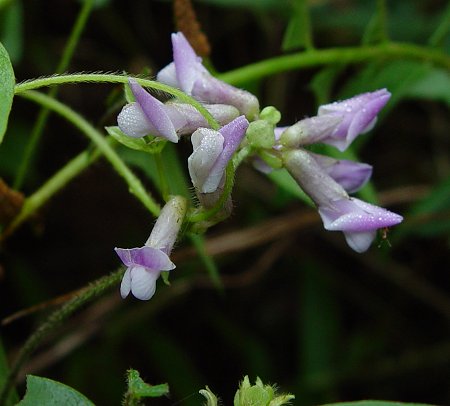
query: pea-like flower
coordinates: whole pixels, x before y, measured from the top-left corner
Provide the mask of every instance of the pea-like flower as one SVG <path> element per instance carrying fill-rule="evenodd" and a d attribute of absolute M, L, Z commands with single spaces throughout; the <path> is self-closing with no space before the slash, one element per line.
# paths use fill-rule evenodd
<path fill-rule="evenodd" d="M 154 295 L 156 288 L 156 282 L 162 271 L 170 271 L 176 267 L 169 257 L 178 234 L 186 211 L 186 201 L 183 197 L 175 196 L 169 200 L 163 208 L 148 239 L 143 247 L 127 249 L 115 248 L 117 254 L 127 268 L 122 280 L 120 290 L 122 298 L 125 298 L 130 292 L 137 298 L 141 300 L 148 300 Z"/>
<path fill-rule="evenodd" d="M 180 135 L 190 134 L 200 127 L 208 127 L 208 123 L 200 113 L 192 106 L 188 104 L 171 101 L 163 103 L 154 97 L 144 89 L 135 80 L 130 79 L 129 84 L 136 101 L 128 104 L 124 106 L 117 119 L 118 125 L 122 132 L 131 137 L 138 138 L 143 137 L 150 134 L 164 138 L 172 142 L 177 143 Z M 206 104 L 204 106 L 221 125 L 225 124 L 231 121 L 239 115 L 239 111 L 234 106 L 219 104 Z"/>
<path fill-rule="evenodd" d="M 240 116 L 228 124 L 222 127 L 219 131 L 203 128 L 199 128 L 192 134 L 191 139 L 194 150 L 188 159 L 188 166 L 191 179 L 195 188 L 201 193 L 214 193 L 223 181 L 225 169 L 234 152 L 237 150 L 244 136 L 249 123 L 245 116 Z"/>
<path fill-rule="evenodd" d="M 386 89 L 381 89 L 376 91 L 364 93 L 353 97 L 349 99 L 320 106 L 318 110 L 318 115 L 313 117 L 304 119 L 285 129 L 281 134 L 280 139 L 280 143 L 287 147 L 296 147 L 304 145 L 308 145 L 320 142 L 334 146 L 341 151 L 344 151 L 353 141 L 358 135 L 366 132 L 372 129 L 377 119 L 378 114 L 388 101 L 391 95 Z"/>
<path fill-rule="evenodd" d="M 403 220 L 402 216 L 384 209 L 349 196 L 346 191 L 332 176 L 337 174 L 328 174 L 318 161 L 317 157 L 302 149 L 285 151 L 282 155 L 284 165 L 303 190 L 308 194 L 315 203 L 324 224 L 325 229 L 332 231 L 342 231 L 349 246 L 357 252 L 363 252 L 368 249 L 376 235 L 376 230 L 398 224 Z M 352 188 L 360 181 L 351 180 Z"/>
<path fill-rule="evenodd" d="M 211 103 L 220 103 L 234 106 L 249 119 L 255 119 L 259 112 L 259 101 L 254 95 L 246 91 L 232 86 L 212 76 L 202 64 L 202 59 L 197 55 L 183 34 L 179 32 L 172 34 L 173 58 L 173 62 L 168 65 L 157 74 L 157 80 L 168 85 L 179 88 L 189 95 L 202 102 Z"/>

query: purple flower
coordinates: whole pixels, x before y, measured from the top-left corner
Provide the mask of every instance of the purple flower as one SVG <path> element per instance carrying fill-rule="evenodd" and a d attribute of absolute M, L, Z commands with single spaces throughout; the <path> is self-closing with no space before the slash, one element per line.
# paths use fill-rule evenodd
<path fill-rule="evenodd" d="M 255 119 L 259 112 L 259 103 L 257 98 L 249 92 L 234 87 L 213 77 L 202 64 L 201 58 L 197 56 L 187 40 L 181 32 L 172 34 L 173 58 L 173 62 L 168 65 L 157 74 L 157 80 L 168 85 L 179 88 L 189 95 L 202 102 L 228 104 L 236 107 L 239 111 L 250 119 Z"/>
<path fill-rule="evenodd" d="M 170 101 L 164 104 L 146 91 L 134 80 L 130 78 L 129 83 L 136 102 L 125 105 L 120 113 L 118 117 L 118 125 L 122 132 L 131 137 L 139 138 L 149 134 L 165 138 L 174 143 L 178 142 L 179 135 L 190 134 L 195 131 L 198 127 L 207 127 L 208 124 L 202 115 L 192 106 L 188 104 L 174 102 Z M 221 125 L 228 123 L 239 115 L 238 110 L 232 106 L 219 104 L 213 105 L 205 105 L 205 107 Z"/>
<path fill-rule="evenodd" d="M 282 156 L 285 167 L 301 187 L 311 198 L 317 206 L 325 228 L 332 231 L 342 231 L 349 246 L 357 252 L 363 252 L 367 250 L 375 237 L 377 229 L 392 226 L 401 222 L 403 218 L 399 215 L 382 208 L 364 202 L 358 199 L 349 197 L 344 188 L 325 171 L 317 157 L 301 149 L 285 151 Z M 351 180 L 350 184 L 353 189 L 363 176 L 358 180 Z M 342 179 L 341 175 L 337 176 L 335 172 L 331 171 L 332 176 Z"/>
<path fill-rule="evenodd" d="M 403 220 L 402 216 L 377 206 L 368 203 L 355 198 L 344 198 L 337 201 L 330 201 L 328 205 L 324 206 L 319 206 L 318 210 L 324 224 L 324 229 L 332 231 L 342 231 L 349 246 L 355 251 L 360 253 L 366 251 L 369 247 L 376 235 L 376 230 L 381 228 L 388 227 L 398 224 Z"/>
<path fill-rule="evenodd" d="M 120 290 L 122 298 L 125 298 L 130 292 L 137 298 L 141 300 L 148 300 L 154 295 L 156 287 L 156 282 L 162 271 L 169 271 L 175 268 L 175 264 L 170 260 L 169 256 L 175 242 L 186 211 L 186 203 L 185 199 L 179 196 L 175 196 L 166 203 L 162 210 L 148 239 L 143 247 L 127 249 L 115 248 L 116 252 L 124 264 L 127 268 L 122 280 Z"/>
<path fill-rule="evenodd" d="M 383 108 L 390 98 L 391 94 L 385 89 L 381 89 L 376 91 L 364 93 L 343 101 L 320 106 L 318 112 L 318 117 L 325 117 L 336 116 L 342 118 L 341 122 L 324 142 L 328 143 L 337 147 L 341 151 L 345 150 L 358 135 L 371 130 L 375 124 L 379 111 Z"/>
<path fill-rule="evenodd" d="M 296 147 L 320 142 L 335 146 L 339 151 L 344 151 L 358 135 L 366 132 L 373 128 L 377 118 L 377 115 L 387 102 L 391 95 L 385 88 L 374 92 L 370 92 L 358 95 L 346 100 L 325 105 L 319 107 L 317 116 L 301 120 L 292 126 L 287 128 L 281 135 L 280 140 L 281 144 L 287 147 Z"/>
<path fill-rule="evenodd" d="M 234 152 L 237 150 L 244 136 L 249 123 L 245 116 L 241 116 L 224 126 L 218 131 L 204 128 L 200 128 L 193 133 L 191 137 L 194 150 L 188 159 L 188 166 L 190 175 L 194 186 L 201 193 L 214 193 L 223 181 L 225 169 Z"/>

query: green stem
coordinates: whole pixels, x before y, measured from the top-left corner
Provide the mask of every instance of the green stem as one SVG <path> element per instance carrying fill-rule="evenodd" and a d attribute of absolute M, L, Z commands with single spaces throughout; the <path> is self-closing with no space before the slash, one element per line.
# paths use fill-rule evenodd
<path fill-rule="evenodd" d="M 165 202 L 169 200 L 169 187 L 163 162 L 161 153 L 156 153 L 158 154 L 154 154 L 154 157 L 159 177 L 160 192 Z"/>
<path fill-rule="evenodd" d="M 101 133 L 97 130 L 83 117 L 64 104 L 44 94 L 34 91 L 29 91 L 19 94 L 23 97 L 38 103 L 44 106 L 60 115 L 70 122 L 88 137 L 98 148 L 118 173 L 128 184 L 130 192 L 136 196 L 151 213 L 155 216 L 159 215 L 160 209 L 158 205 L 148 194 L 140 181 L 121 159 L 118 154 L 114 151 Z"/>
<path fill-rule="evenodd" d="M 319 50 L 310 50 L 268 59 L 239 68 L 219 75 L 219 79 L 234 85 L 238 85 L 248 81 L 261 79 L 265 77 L 283 72 L 304 68 L 335 64 L 336 63 L 358 63 L 376 59 L 389 58 L 407 58 L 428 61 L 445 68 L 450 69 L 450 57 L 446 55 L 438 50 L 426 47 L 403 43 L 395 43 L 391 42 L 373 46 L 350 47 L 334 48 Z"/>
<path fill-rule="evenodd" d="M 49 109 L 42 108 L 39 113 L 36 122 L 32 129 L 29 142 L 28 142 L 15 179 L 14 185 L 14 189 L 20 189 L 27 173 L 32 162 L 36 147 L 38 144 L 50 113 Z M 75 49 L 93 6 L 94 0 L 85 0 L 73 28 L 65 48 L 61 59 L 57 67 L 56 72 L 57 74 L 64 72 L 67 68 L 72 57 Z M 58 87 L 53 87 L 48 93 L 50 97 L 55 97 L 58 91 Z"/>
<path fill-rule="evenodd" d="M 99 73 L 83 74 L 77 74 L 57 75 L 30 80 L 20 83 L 15 86 L 15 94 L 19 94 L 23 92 L 49 86 L 66 84 L 81 83 L 118 83 L 127 84 L 129 78 L 133 77 L 132 75 L 106 74 Z M 151 80 L 134 77 L 136 81 L 144 87 L 162 91 L 172 95 L 182 102 L 190 104 L 201 113 L 212 129 L 218 130 L 220 126 L 217 122 L 204 106 L 199 102 L 186 94 L 182 91 L 161 83 Z"/>
<path fill-rule="evenodd" d="M 57 327 L 66 319 L 83 305 L 99 296 L 109 288 L 119 283 L 124 273 L 123 267 L 107 276 L 105 276 L 90 284 L 65 304 L 51 314 L 45 322 L 39 326 L 37 330 L 30 336 L 20 351 L 15 362 L 12 366 L 5 380 L 5 383 L 0 391 L 0 405 L 2 405 L 9 394 L 16 378 L 21 368 L 35 349 L 37 348 L 42 341 L 51 331 Z"/>
<path fill-rule="evenodd" d="M 40 188 L 26 199 L 19 214 L 14 219 L 0 236 L 0 242 L 7 237 L 26 220 L 36 212 L 54 195 L 92 163 L 101 156 L 99 149 L 92 150 L 88 149 L 74 158 L 69 162 L 52 177 L 47 180 Z"/>

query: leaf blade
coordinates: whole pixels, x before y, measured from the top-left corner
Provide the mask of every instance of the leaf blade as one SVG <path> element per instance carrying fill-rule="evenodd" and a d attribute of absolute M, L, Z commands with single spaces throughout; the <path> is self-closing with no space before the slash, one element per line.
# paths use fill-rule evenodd
<path fill-rule="evenodd" d="M 12 65 L 8 53 L 0 42 L 0 100 L 3 100 L 0 104 L 0 143 L 2 142 L 7 128 L 8 119 L 12 105 L 14 94 L 15 79 Z"/>

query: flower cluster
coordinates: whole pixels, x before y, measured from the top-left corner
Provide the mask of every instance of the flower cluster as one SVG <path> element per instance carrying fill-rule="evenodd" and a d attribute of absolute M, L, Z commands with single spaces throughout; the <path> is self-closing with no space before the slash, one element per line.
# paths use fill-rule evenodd
<path fill-rule="evenodd" d="M 303 119 L 288 127 L 275 127 L 282 115 L 271 106 L 260 111 L 258 99 L 251 93 L 234 87 L 215 78 L 208 72 L 182 33 L 174 33 L 172 37 L 173 61 L 157 74 L 157 81 L 181 90 L 203 104 L 220 126 L 219 130 L 211 129 L 203 116 L 191 105 L 174 99 L 163 103 L 140 86 L 136 80 L 130 79 L 129 84 L 135 101 L 124 106 L 118 117 L 118 126 L 125 135 L 136 138 L 152 135 L 177 143 L 181 135 L 190 135 L 193 151 L 187 162 L 188 170 L 200 204 L 206 208 L 214 207 L 223 193 L 227 175 L 226 168 L 237 151 L 244 152 L 243 156 L 260 156 L 274 168 L 284 167 L 316 205 L 326 230 L 343 232 L 349 246 L 359 253 L 368 249 L 378 229 L 395 225 L 403 220 L 399 215 L 349 196 L 363 186 L 372 175 L 372 167 L 366 164 L 335 159 L 310 152 L 306 147 L 318 143 L 330 144 L 343 152 L 358 135 L 367 132 L 374 126 L 379 112 L 390 98 L 390 93 L 385 89 L 359 95 L 347 100 L 319 106 L 317 116 Z M 121 293 L 124 298 L 130 292 L 137 298 L 147 300 L 154 295 L 157 277 L 163 272 L 175 268 L 169 257 L 186 211 L 186 201 L 180 197 L 173 197 L 164 207 L 144 247 L 129 249 L 116 248 L 116 252 L 127 267 L 121 286 Z M 229 196 L 222 202 L 231 206 Z"/>

